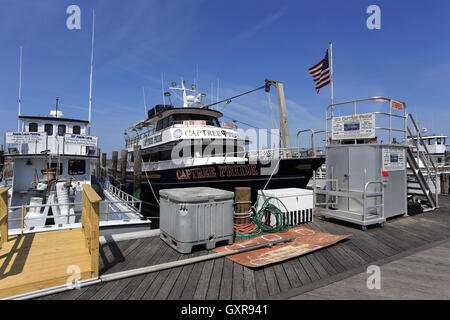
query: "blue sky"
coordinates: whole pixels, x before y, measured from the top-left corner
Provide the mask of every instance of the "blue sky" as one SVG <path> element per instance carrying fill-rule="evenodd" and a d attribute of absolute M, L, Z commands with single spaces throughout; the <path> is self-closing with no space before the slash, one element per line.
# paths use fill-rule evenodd
<path fill-rule="evenodd" d="M 142 88 L 146 87 L 147 105 L 162 103 L 160 73 L 164 73 L 165 85 L 184 77 L 188 83 L 193 83 L 198 65 L 199 88 L 209 95 L 205 100 L 210 102 L 211 84 L 216 98 L 218 80 L 220 85 L 219 96 L 223 98 L 263 85 L 265 77 L 284 82 L 290 128 L 293 144 L 297 130 L 309 128 L 320 129 L 324 127 L 324 111 L 330 100 L 329 85 L 317 95 L 307 69 L 323 58 L 329 41 L 333 42 L 334 81 L 335 101 L 381 95 L 407 101 L 410 110 L 430 132 L 448 134 L 450 92 L 449 87 L 450 58 L 449 21 L 450 2 L 440 0 L 418 1 L 367 1 L 363 0 L 317 1 L 190 0 L 72 1 L 42 0 L 38 1 L 2 0 L 0 19 L 0 113 L 0 133 L 16 130 L 19 68 L 19 47 L 23 46 L 22 115 L 47 115 L 58 96 L 66 117 L 88 119 L 88 109 L 92 8 L 96 15 L 92 134 L 99 136 L 100 147 L 109 153 L 124 147 L 123 130 L 144 117 Z M 271 128 L 271 117 L 266 95 L 261 91 L 241 99 L 237 99 L 223 109 L 225 120 L 236 119 L 260 128 Z M 67 30 L 66 25 L 66 7 L 76 3 L 81 9 L 81 30 Z M 381 7 L 381 30 L 368 30 L 366 8 L 373 3 Z M 271 99 L 276 112 L 276 96 L 273 92 Z"/>

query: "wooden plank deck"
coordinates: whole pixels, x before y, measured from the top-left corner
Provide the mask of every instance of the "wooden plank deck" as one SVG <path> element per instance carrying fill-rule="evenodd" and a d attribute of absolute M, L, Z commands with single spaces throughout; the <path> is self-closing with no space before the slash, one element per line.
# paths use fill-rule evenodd
<path fill-rule="evenodd" d="M 242 299 L 246 300 L 263 299 L 288 299 L 366 271 L 367 265 L 376 264 L 380 266 L 418 252 L 441 244 L 450 238 L 450 197 L 443 195 L 440 199 L 441 208 L 435 211 L 408 217 L 401 217 L 390 219 L 383 228 L 371 228 L 365 233 L 356 226 L 335 220 L 323 221 L 317 218 L 305 226 L 320 231 L 336 234 L 352 234 L 352 237 L 333 246 L 293 259 L 258 269 L 249 269 L 224 258 L 203 262 L 163 271 L 96 285 L 40 298 L 42 299 L 196 299 L 200 300 L 211 299 L 229 300 Z M 189 255 L 182 255 L 165 245 L 158 237 L 104 244 L 100 249 L 101 258 L 100 271 L 104 274 L 207 254 L 206 250 L 197 251 Z"/>
<path fill-rule="evenodd" d="M 417 253 L 412 255 L 389 263 L 380 267 L 380 288 L 369 290 L 366 284 L 369 275 L 365 272 L 314 290 L 292 298 L 294 300 L 368 300 L 375 299 L 379 300 L 396 299 L 408 300 L 412 299 L 427 300 L 450 300 L 450 241 L 443 244 Z"/>
<path fill-rule="evenodd" d="M 90 256 L 87 248 L 85 248 L 85 240 L 80 228 L 71 230 L 54 231 L 10 237 L 9 241 L 0 250 L 0 298 L 6 297 L 59 285 L 64 285 L 71 274 L 67 274 L 67 268 L 72 265 L 79 266 L 81 274 L 81 279 L 86 279 L 91 277 L 91 271 Z"/>

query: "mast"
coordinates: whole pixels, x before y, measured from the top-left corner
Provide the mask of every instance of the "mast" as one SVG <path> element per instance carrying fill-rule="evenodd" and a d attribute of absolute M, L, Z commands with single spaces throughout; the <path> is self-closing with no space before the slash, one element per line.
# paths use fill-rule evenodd
<path fill-rule="evenodd" d="M 22 73 L 22 47 L 20 47 L 19 72 L 19 84 L 18 103 L 18 115 L 20 118 L 21 112 L 21 91 Z M 18 119 L 18 131 L 20 131 L 20 119 Z"/>
<path fill-rule="evenodd" d="M 286 104 L 284 92 L 284 85 L 282 82 L 271 80 L 266 79 L 266 85 L 274 85 L 277 89 L 278 103 L 279 107 L 280 121 L 281 137 L 283 148 L 290 149 L 290 135 L 288 125 Z"/>
<path fill-rule="evenodd" d="M 91 121 L 92 101 L 92 91 L 93 71 L 93 63 L 94 47 L 94 43 L 95 23 L 95 12 L 93 8 L 93 12 L 92 31 L 92 37 L 91 56 L 91 61 L 90 76 L 90 80 L 89 99 L 89 116 L 88 135 L 92 134 L 91 133 Z"/>

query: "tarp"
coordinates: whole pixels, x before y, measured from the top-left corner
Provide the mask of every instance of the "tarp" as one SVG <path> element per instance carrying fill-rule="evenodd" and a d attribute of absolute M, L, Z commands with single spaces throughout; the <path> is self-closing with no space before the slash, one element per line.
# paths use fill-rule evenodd
<path fill-rule="evenodd" d="M 224 246 L 214 249 L 215 252 L 219 252 L 238 249 L 263 243 L 278 240 L 283 238 L 296 237 L 296 239 L 292 241 L 264 248 L 227 256 L 231 260 L 245 266 L 255 268 L 275 263 L 306 254 L 332 245 L 352 235 L 334 235 L 317 231 L 304 227 L 297 227 L 282 233 L 265 234 L 257 237 L 234 243 L 233 245 Z"/>

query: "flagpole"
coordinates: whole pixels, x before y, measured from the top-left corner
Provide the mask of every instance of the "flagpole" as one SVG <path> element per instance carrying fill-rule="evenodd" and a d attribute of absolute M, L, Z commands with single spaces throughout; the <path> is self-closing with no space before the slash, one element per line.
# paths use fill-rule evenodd
<path fill-rule="evenodd" d="M 330 75 L 330 79 L 331 97 L 331 104 L 334 104 L 334 89 L 333 72 L 333 67 L 332 50 L 332 42 L 330 42 L 329 45 L 329 59 Z"/>

